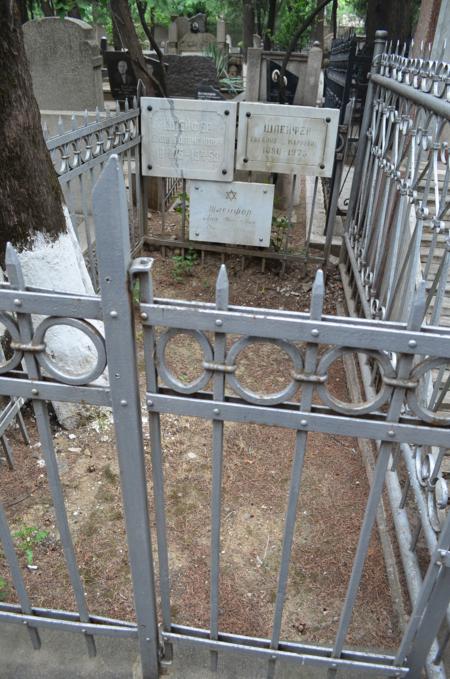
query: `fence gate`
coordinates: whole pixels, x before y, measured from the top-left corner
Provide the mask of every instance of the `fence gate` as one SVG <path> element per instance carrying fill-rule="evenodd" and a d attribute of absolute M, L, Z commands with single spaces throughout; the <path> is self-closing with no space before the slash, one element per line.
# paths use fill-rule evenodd
<path fill-rule="evenodd" d="M 213 670 L 221 653 L 244 653 L 267 660 L 267 677 L 282 676 L 283 662 L 320 667 L 330 677 L 352 670 L 362 675 L 419 677 L 450 600 L 450 519 L 445 522 L 408 625 L 395 655 L 349 650 L 345 643 L 369 545 L 369 541 L 392 455 L 399 444 L 448 446 L 450 417 L 436 422 L 419 395 L 421 377 L 450 360 L 450 330 L 422 326 L 425 301 L 423 288 L 419 289 L 407 324 L 329 316 L 322 312 L 324 291 L 321 271 L 316 275 L 309 314 L 229 305 L 226 269 L 222 267 L 217 279 L 216 304 L 163 300 L 152 297 L 151 260 L 140 257 L 129 266 L 128 220 L 124 182 L 117 157 L 111 157 L 93 193 L 101 296 L 88 297 L 25 288 L 16 252 L 8 247 L 7 268 L 9 282 L 0 287 L 1 321 L 11 334 L 11 355 L 1 369 L 0 393 L 32 399 L 67 567 L 79 611 L 75 612 L 33 608 L 24 584 L 5 514 L 0 511 L 0 538 L 20 604 L 0 604 L 0 620 L 27 625 L 34 649 L 40 646 L 39 628 L 48 627 L 77 632 L 85 636 L 88 652 L 95 655 L 95 636 L 136 637 L 139 643 L 144 679 L 157 679 L 162 659 L 168 661 L 180 643 L 210 649 Z M 332 647 L 282 641 L 281 626 L 306 445 L 310 431 L 382 441 L 335 639 Z M 272 630 L 268 640 L 219 629 L 223 438 L 225 422 L 249 422 L 292 429 L 296 436 Z M 46 407 L 47 400 L 89 403 L 113 408 L 137 624 L 96 616 L 88 611 L 70 532 Z M 160 413 L 195 416 L 212 422 L 212 474 L 210 569 L 210 628 L 206 630 L 172 624 L 164 470 L 164 446 L 160 426 Z M 284 350 L 293 365 L 288 386 L 264 397 L 240 384 L 235 370 L 239 354 L 248 346 L 264 340 Z M 146 368 L 146 400 L 150 422 L 152 472 L 159 574 L 154 573 L 147 495 L 130 281 L 137 277 L 140 282 L 139 316 L 143 331 Z M 361 352 L 368 356 L 381 375 L 379 391 L 373 399 L 357 405 L 338 400 L 327 388 L 328 371 L 346 352 Z M 57 324 L 68 324 L 88 334 L 97 352 L 97 361 L 84 375 L 67 375 L 55 367 L 45 352 L 45 333 Z M 165 354 L 169 340 L 180 332 L 189 334 L 198 341 L 203 355 L 203 373 L 192 382 L 181 381 L 172 373 Z M 107 365 L 109 377 L 108 388 L 93 384 Z M 105 337 L 91 323 L 103 320 Z M 32 314 L 45 318 L 33 327 Z M 156 602 L 156 576 L 160 599 Z"/>

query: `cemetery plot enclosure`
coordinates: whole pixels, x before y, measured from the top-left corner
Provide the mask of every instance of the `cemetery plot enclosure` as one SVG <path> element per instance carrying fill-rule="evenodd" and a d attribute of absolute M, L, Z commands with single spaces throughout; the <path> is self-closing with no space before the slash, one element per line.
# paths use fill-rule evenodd
<path fill-rule="evenodd" d="M 168 662 L 180 643 L 210 650 L 213 668 L 228 653 L 247 653 L 266 662 L 266 676 L 273 677 L 285 662 L 310 665 L 334 673 L 352 671 L 363 675 L 419 677 L 450 600 L 448 561 L 450 520 L 445 520 L 409 622 L 402 637 L 391 653 L 349 649 L 347 639 L 366 560 L 371 560 L 370 539 L 388 468 L 399 444 L 447 446 L 449 419 L 430 427 L 427 409 L 419 405 L 421 377 L 437 363 L 450 360 L 450 338 L 448 330 L 422 326 L 425 304 L 424 288 L 420 287 L 407 323 L 381 324 L 377 321 L 324 315 L 324 286 L 320 271 L 315 278 L 309 313 L 230 305 L 226 269 L 222 268 L 217 280 L 215 304 L 154 298 L 150 260 L 142 257 L 129 262 L 127 198 L 117 157 L 109 160 L 93 198 L 101 295 L 90 297 L 25 289 L 15 252 L 9 247 L 7 263 L 8 282 L 0 288 L 1 317 L 13 340 L 11 354 L 1 369 L 0 388 L 3 393 L 32 399 L 59 532 L 78 612 L 32 608 L 7 520 L 0 514 L 0 532 L 4 553 L 19 600 L 19 605 L 0 604 L 0 620 L 27 625 L 34 648 L 40 646 L 39 627 L 48 626 L 83 633 L 89 653 L 95 653 L 95 635 L 132 637 L 138 640 L 144 678 L 157 679 L 162 658 Z M 282 639 L 282 625 L 295 531 L 298 498 L 302 496 L 302 477 L 308 440 L 318 433 L 336 438 L 355 437 L 381 442 L 372 484 L 364 499 L 365 510 L 358 523 L 358 542 L 351 554 L 334 636 L 326 646 Z M 288 475 L 288 498 L 274 592 L 272 627 L 268 639 L 220 626 L 224 530 L 223 501 L 224 428 L 229 422 L 279 428 L 293 433 L 292 467 Z M 45 401 L 54 399 L 113 407 L 120 477 L 137 624 L 90 614 L 74 548 Z M 206 545 L 210 596 L 208 629 L 172 623 L 171 592 L 170 535 L 167 531 L 167 470 L 164 464 L 165 439 L 159 423 L 163 414 L 199 418 L 210 424 L 209 458 L 212 467 L 210 494 L 210 535 Z M 343 355 L 357 351 L 370 357 L 382 377 L 378 392 L 364 403 L 347 402 L 332 391 L 330 377 Z M 92 340 L 95 358 L 84 374 L 71 375 L 55 368 L 45 351 L 45 335 L 53 326 L 68 323 Z M 145 401 L 150 427 L 152 494 L 158 561 L 154 562 L 148 508 L 135 338 L 135 323 L 129 289 L 136 277 L 140 282 L 138 331 L 142 332 L 146 378 Z M 245 382 L 237 367 L 245 352 L 256 353 L 260 344 L 268 344 L 268 351 L 282 351 L 281 381 L 270 394 L 262 392 L 260 383 Z M 200 372 L 179 374 L 170 360 L 170 342 L 185 334 L 197 343 L 201 358 Z M 109 387 L 97 386 L 94 380 L 108 367 Z M 101 320 L 104 325 L 104 338 L 91 322 Z M 33 327 L 31 314 L 45 317 Z M 233 543 L 233 553 L 240 555 L 239 543 Z M 295 554 L 301 564 L 303 548 Z"/>

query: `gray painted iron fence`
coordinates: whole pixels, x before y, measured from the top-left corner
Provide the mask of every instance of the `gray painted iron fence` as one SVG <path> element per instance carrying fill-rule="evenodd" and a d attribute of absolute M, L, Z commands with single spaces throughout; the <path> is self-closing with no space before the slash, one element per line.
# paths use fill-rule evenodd
<path fill-rule="evenodd" d="M 406 58 L 404 49 L 385 45 L 385 34 L 379 33 L 354 174 L 361 179 L 352 186 L 340 268 L 350 312 L 370 318 L 405 322 L 410 312 L 415 288 L 422 281 L 426 291 L 423 321 L 431 326 L 449 327 L 449 260 L 450 103 L 450 65 L 426 57 Z M 432 555 L 443 529 L 448 501 L 449 460 L 447 447 L 429 444 L 415 445 L 404 441 L 398 452 L 395 473 L 388 477 L 387 487 L 410 598 L 413 604 L 417 601 L 422 583 L 419 549 L 423 547 Z M 449 361 L 442 361 L 419 375 L 421 386 L 420 403 L 429 409 L 429 423 L 438 424 L 449 417 Z M 359 355 L 359 363 L 367 394 L 372 393 L 377 382 L 376 371 L 366 357 Z M 438 665 L 427 662 L 428 677 L 443 677 L 445 672 Z M 450 612 L 446 612 L 447 624 L 450 625 Z M 447 643 L 450 636 L 447 631 L 443 637 Z M 436 642 L 433 647 L 435 655 L 439 646 Z"/>
<path fill-rule="evenodd" d="M 426 305 L 425 285 L 419 285 L 406 323 L 323 315 L 324 285 L 320 270 L 315 279 L 309 313 L 230 306 L 226 268 L 222 267 L 217 279 L 216 304 L 154 298 L 152 286 L 152 261 L 147 258 L 130 259 L 127 196 L 120 163 L 116 155 L 109 159 L 94 191 L 94 205 L 100 296 L 86 296 L 25 288 L 17 254 L 8 246 L 6 266 L 9 282 L 0 285 L 0 318 L 12 337 L 12 352 L 0 369 L 0 393 L 32 400 L 67 569 L 77 605 L 77 612 L 34 608 L 27 593 L 5 514 L 0 510 L 0 538 L 19 601 L 16 605 L 0 602 L 0 621 L 26 625 L 34 649 L 40 648 L 39 629 L 44 626 L 83 634 L 89 655 L 95 655 L 95 636 L 129 637 L 138 639 L 144 679 L 158 679 L 161 661 L 169 661 L 180 643 L 209 649 L 214 670 L 219 654 L 244 653 L 267 660 L 267 676 L 271 678 L 284 662 L 320 667 L 331 677 L 350 671 L 378 676 L 419 678 L 450 601 L 450 517 L 444 521 L 406 630 L 395 654 L 351 650 L 345 644 L 384 483 L 399 445 L 448 446 L 450 417 L 434 423 L 434 415 L 420 400 L 420 376 L 450 359 L 450 329 L 422 325 Z M 281 626 L 305 453 L 309 432 L 358 437 L 381 443 L 334 644 L 329 647 L 281 640 Z M 291 475 L 272 630 L 267 640 L 219 629 L 223 443 L 224 427 L 229 422 L 249 422 L 295 430 L 296 442 Z M 51 399 L 113 408 L 130 566 L 134 592 L 136 624 L 97 616 L 88 610 L 69 525 L 46 405 Z M 210 628 L 206 630 L 172 624 L 164 470 L 164 446 L 160 426 L 160 413 L 194 416 L 212 422 L 211 460 L 212 468 L 210 576 Z M 286 352 L 292 363 L 289 384 L 278 392 L 264 395 L 243 386 L 236 375 L 236 365 L 243 349 L 264 340 Z M 377 394 L 363 403 L 342 403 L 327 389 L 328 370 L 347 353 L 362 352 L 378 366 L 381 380 Z M 158 553 L 158 575 L 155 571 L 148 509 L 133 307 L 129 288 L 136 277 L 140 282 L 139 322 L 143 331 L 146 368 L 146 395 L 151 437 L 151 467 Z M 74 376 L 55 366 L 45 351 L 45 333 L 57 324 L 68 324 L 87 334 L 96 350 L 96 361 L 82 374 Z M 173 375 L 165 357 L 169 340 L 183 332 L 196 339 L 203 353 L 203 373 L 189 384 Z M 107 367 L 110 386 L 95 386 L 94 381 Z M 103 321 L 104 335 L 99 332 L 91 321 Z M 161 603 L 155 599 L 157 577 Z"/>
<path fill-rule="evenodd" d="M 146 201 L 146 188 L 141 175 L 140 160 L 140 122 L 138 101 L 134 100 L 133 107 L 129 108 L 128 101 L 125 101 L 124 111 L 120 111 L 119 102 L 116 102 L 116 111 L 107 110 L 104 114 L 96 111 L 94 121 L 90 121 L 87 111 L 83 114 L 80 126 L 76 115 L 72 113 L 69 130 L 65 129 L 63 119 L 59 116 L 57 136 L 49 137 L 47 126 L 44 122 L 44 134 L 72 221 L 77 236 L 89 270 L 94 288 L 98 289 L 94 225 L 92 213 L 92 190 L 108 158 L 114 153 L 120 158 L 127 186 L 127 195 L 130 223 L 130 238 L 132 251 L 137 252 L 142 244 L 146 225 L 147 213 L 145 209 Z"/>

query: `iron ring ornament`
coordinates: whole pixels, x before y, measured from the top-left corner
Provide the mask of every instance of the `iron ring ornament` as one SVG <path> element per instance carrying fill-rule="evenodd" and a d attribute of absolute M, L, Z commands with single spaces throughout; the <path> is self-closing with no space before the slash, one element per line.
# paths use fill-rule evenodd
<path fill-rule="evenodd" d="M 213 359 L 213 350 L 209 341 L 205 334 L 199 331 L 193 330 L 180 330 L 175 328 L 171 328 L 162 334 L 159 338 L 156 345 L 156 353 L 158 364 L 158 373 L 166 385 L 178 392 L 186 394 L 192 394 L 206 387 L 212 375 L 212 371 L 208 369 L 204 369 L 200 376 L 196 379 L 188 383 L 182 382 L 171 372 L 166 363 L 166 351 L 169 343 L 175 336 L 186 335 L 191 337 L 198 342 L 203 353 L 202 361 L 212 363 Z"/>
<path fill-rule="evenodd" d="M 298 382 L 295 378 L 295 374 L 300 373 L 303 369 L 303 360 L 300 351 L 295 345 L 283 340 L 268 339 L 260 337 L 251 336 L 243 337 L 233 344 L 226 357 L 226 366 L 235 366 L 238 356 L 247 346 L 260 343 L 269 343 L 280 348 L 285 353 L 288 355 L 292 362 L 294 371 L 292 380 L 283 390 L 269 394 L 263 395 L 253 391 L 243 386 L 239 381 L 235 373 L 231 373 L 227 374 L 227 382 L 234 392 L 250 403 L 267 406 L 280 404 L 293 398 L 298 389 Z"/>
<path fill-rule="evenodd" d="M 319 381 L 317 388 L 319 396 L 322 402 L 333 410 L 340 413 L 348 415 L 361 415 L 370 413 L 380 409 L 383 405 L 387 403 L 392 393 L 392 387 L 384 382 L 380 390 L 374 399 L 356 404 L 352 404 L 338 399 L 329 392 L 326 386 L 326 382 L 320 383 Z M 332 364 L 346 354 L 351 354 L 355 351 L 353 348 L 341 347 L 331 349 L 322 356 L 317 369 L 318 376 L 326 376 Z M 387 355 L 377 351 L 368 349 L 359 351 L 372 358 L 377 363 L 383 378 L 395 379 L 396 375 L 395 371 Z"/>
<path fill-rule="evenodd" d="M 432 424 L 442 426 L 450 426 L 450 416 L 441 415 L 437 412 L 430 409 L 425 406 L 419 401 L 420 395 L 417 389 L 407 391 L 407 402 L 410 409 L 423 421 Z M 426 359 L 415 366 L 410 375 L 410 379 L 419 383 L 420 379 L 424 377 L 429 371 L 448 366 L 448 359 L 433 358 Z"/>
<path fill-rule="evenodd" d="M 106 351 L 103 337 L 96 327 L 84 320 L 72 318 L 66 318 L 48 317 L 42 321 L 36 329 L 33 337 L 32 344 L 44 344 L 47 331 L 51 328 L 59 326 L 70 326 L 80 331 L 87 336 L 94 346 L 97 354 L 96 360 L 94 366 L 81 373 L 75 375 L 71 375 L 60 371 L 56 365 L 48 356 L 44 350 L 37 354 L 37 359 L 41 366 L 50 376 L 59 381 L 66 384 L 78 386 L 88 384 L 94 381 L 104 372 L 107 362 Z"/>
<path fill-rule="evenodd" d="M 27 351 L 33 354 L 41 367 L 50 376 L 59 382 L 66 384 L 79 386 L 88 384 L 96 380 L 105 371 L 107 360 L 104 339 L 100 332 L 90 323 L 84 320 L 72 318 L 47 317 L 35 329 L 30 345 L 24 345 L 21 341 L 19 328 L 13 318 L 4 312 L 0 316 L 0 321 L 9 333 L 11 337 L 12 356 L 5 362 L 0 365 L 0 374 L 4 374 L 18 367 Z M 57 326 L 70 326 L 84 333 L 92 343 L 96 352 L 95 364 L 84 372 L 76 374 L 69 374 L 62 372 L 45 352 L 45 337 L 48 330 Z"/>

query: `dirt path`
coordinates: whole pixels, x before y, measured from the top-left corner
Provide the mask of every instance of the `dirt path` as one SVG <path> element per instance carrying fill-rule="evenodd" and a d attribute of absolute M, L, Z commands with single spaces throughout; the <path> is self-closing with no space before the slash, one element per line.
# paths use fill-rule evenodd
<path fill-rule="evenodd" d="M 220 628 L 229 631 L 264 636 L 270 634 L 295 433 L 278 428 L 226 423 L 225 434 Z M 353 559 L 368 492 L 366 476 L 355 439 L 314 434 L 309 436 L 282 634 L 283 638 L 332 643 Z M 109 414 L 86 413 L 86 422 L 74 432 L 60 432 L 55 426 L 55 439 L 68 512 L 91 612 L 124 618 L 134 617 L 113 432 Z M 172 588 L 172 614 L 176 623 L 208 626 L 211 454 L 211 424 L 198 419 L 167 415 L 162 417 Z M 35 427 L 30 413 L 28 417 L 33 444 L 30 450 L 22 445 L 17 431 L 11 435 L 16 461 L 14 472 L 0 465 L 1 496 L 14 531 L 31 528 L 49 531 L 43 539 L 32 538 L 32 560 L 37 569 L 27 570 L 22 538 L 15 537 L 33 604 L 59 608 L 74 607 L 60 546 Z M 353 646 L 392 648 L 398 639 L 378 537 L 374 535 L 371 544 L 349 639 Z M 283 279 L 269 269 L 264 275 L 255 263 L 242 272 L 237 259 L 228 263 L 231 303 L 299 310 L 309 307 L 311 280 L 302 269 L 293 269 Z M 174 276 L 175 261 L 155 256 L 154 275 L 156 296 L 214 301 L 215 278 L 221 260 L 208 257 L 205 264 L 193 263 L 191 275 Z M 248 375 L 246 385 L 272 391 L 283 385 L 283 356 L 275 355 L 272 347 L 263 344 L 256 353 L 244 352 L 239 369 Z M 195 369 L 195 350 L 186 342 L 179 342 L 170 349 L 174 369 L 183 374 Z M 337 364 L 332 374 L 332 392 L 348 400 L 342 365 Z M 0 596 L 7 600 L 15 598 L 2 554 L 0 567 Z M 335 314 L 335 304 L 341 295 L 339 283 L 331 278 L 328 286 L 326 312 Z M 142 373 L 144 357 L 140 348 L 139 363 Z M 146 445 L 148 457 L 148 428 L 145 424 Z"/>

